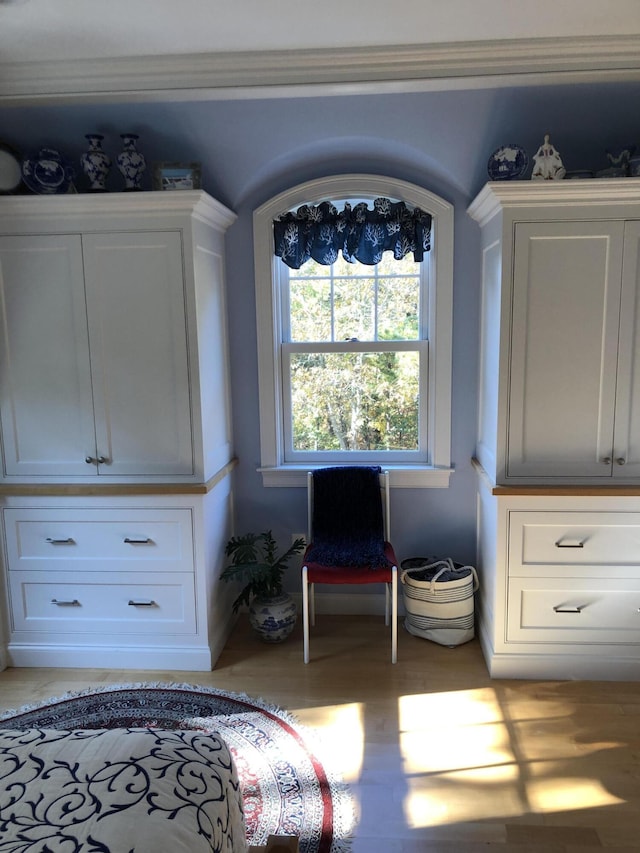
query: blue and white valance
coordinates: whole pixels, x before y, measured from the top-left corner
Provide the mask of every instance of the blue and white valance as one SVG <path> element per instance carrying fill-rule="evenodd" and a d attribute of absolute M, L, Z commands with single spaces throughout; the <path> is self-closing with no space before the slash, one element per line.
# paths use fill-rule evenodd
<path fill-rule="evenodd" d="M 373 265 L 380 262 L 385 251 L 391 251 L 398 261 L 411 252 L 418 263 L 430 249 L 432 216 L 419 208 L 410 208 L 403 202 L 394 202 L 385 198 L 376 198 L 371 210 L 364 201 L 352 207 L 347 203 L 341 212 L 330 202 L 323 202 L 317 206 L 303 205 L 297 211 L 284 214 L 274 221 L 274 233 L 275 255 L 279 257 L 291 268 L 298 269 L 311 258 L 323 265 L 329 265 L 337 260 L 341 251 L 345 261 Z"/>

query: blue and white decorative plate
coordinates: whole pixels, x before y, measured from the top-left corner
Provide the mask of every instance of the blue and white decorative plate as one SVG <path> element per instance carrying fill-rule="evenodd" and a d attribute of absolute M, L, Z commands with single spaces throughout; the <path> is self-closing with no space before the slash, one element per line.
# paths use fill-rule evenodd
<path fill-rule="evenodd" d="M 529 160 L 527 153 L 522 147 L 514 144 L 507 144 L 497 149 L 491 156 L 488 161 L 487 168 L 490 180 L 496 181 L 501 180 L 514 180 L 522 177 L 528 168 Z"/>
<path fill-rule="evenodd" d="M 40 194 L 60 194 L 67 193 L 72 182 L 75 177 L 75 170 L 54 148 L 42 148 L 34 155 L 22 161 L 22 176 L 25 183 L 33 192 Z"/>

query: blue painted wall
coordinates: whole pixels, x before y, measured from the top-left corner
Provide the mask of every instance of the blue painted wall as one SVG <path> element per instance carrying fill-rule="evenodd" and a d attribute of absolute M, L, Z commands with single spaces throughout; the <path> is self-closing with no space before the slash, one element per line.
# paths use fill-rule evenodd
<path fill-rule="evenodd" d="M 113 156 L 120 150 L 119 133 L 136 132 L 148 162 L 164 160 L 202 161 L 203 188 L 239 214 L 228 234 L 228 291 L 234 415 L 235 447 L 240 463 L 237 472 L 237 532 L 271 527 L 283 543 L 307 525 L 302 489 L 264 489 L 259 473 L 259 442 L 255 304 L 251 240 L 253 209 L 287 187 L 322 175 L 359 171 L 392 175 L 426 187 L 455 205 L 453 409 L 452 455 L 456 470 L 448 490 L 393 490 L 392 507 L 394 540 L 400 558 L 419 554 L 448 553 L 465 562 L 475 560 L 475 479 L 469 462 L 474 450 L 477 383 L 479 264 L 479 231 L 465 210 L 486 179 L 486 163 L 491 152 L 504 143 L 518 143 L 533 155 L 546 132 L 558 148 L 568 169 L 605 168 L 607 146 L 640 142 L 640 83 L 569 86 L 291 99 L 22 107 L 0 109 L 0 137 L 25 153 L 49 143 L 76 162 L 85 147 L 84 133 L 104 133 L 106 150 Z M 111 181 L 114 191 L 122 187 L 116 172 Z"/>

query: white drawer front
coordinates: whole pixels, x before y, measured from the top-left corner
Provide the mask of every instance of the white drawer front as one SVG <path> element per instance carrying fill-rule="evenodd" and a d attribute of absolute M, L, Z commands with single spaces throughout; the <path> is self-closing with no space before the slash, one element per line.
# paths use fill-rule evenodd
<path fill-rule="evenodd" d="M 640 644 L 640 580 L 619 582 L 613 585 L 604 579 L 572 581 L 550 578 L 509 579 L 507 637 L 509 641 L 595 644 L 606 643 Z"/>
<path fill-rule="evenodd" d="M 187 510 L 98 509 L 94 510 L 20 509 L 9 508 L 4 511 L 5 535 L 9 570 L 128 571 L 159 571 L 166 572 L 193 571 L 193 553 L 191 512 Z"/>
<path fill-rule="evenodd" d="M 17 631 L 50 631 L 94 634 L 111 633 L 115 638 L 122 634 L 146 634 L 153 633 L 190 634 L 196 631 L 194 584 L 192 575 L 167 573 L 158 578 L 154 575 L 130 577 L 127 573 L 112 573 L 80 579 L 74 572 L 52 572 L 45 577 L 41 572 L 13 572 L 10 576 L 10 588 L 13 628 Z"/>
<path fill-rule="evenodd" d="M 560 512 L 511 512 L 509 518 L 509 576 L 611 577 L 626 578 L 640 577 L 640 513 Z"/>

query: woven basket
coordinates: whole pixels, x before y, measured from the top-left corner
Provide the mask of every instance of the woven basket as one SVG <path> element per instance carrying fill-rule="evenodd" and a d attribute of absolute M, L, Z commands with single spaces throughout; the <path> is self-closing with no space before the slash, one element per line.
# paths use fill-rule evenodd
<path fill-rule="evenodd" d="M 406 615 L 405 628 L 411 634 L 451 647 L 466 643 L 474 638 L 474 593 L 478 588 L 478 578 L 475 568 L 456 563 L 451 558 L 419 557 L 405 560 L 401 563 L 401 578 Z"/>

